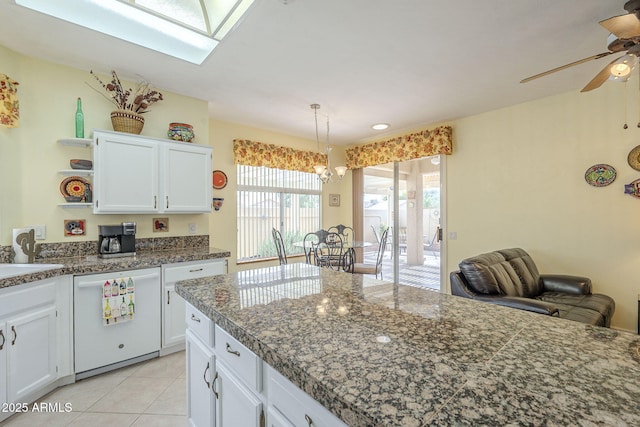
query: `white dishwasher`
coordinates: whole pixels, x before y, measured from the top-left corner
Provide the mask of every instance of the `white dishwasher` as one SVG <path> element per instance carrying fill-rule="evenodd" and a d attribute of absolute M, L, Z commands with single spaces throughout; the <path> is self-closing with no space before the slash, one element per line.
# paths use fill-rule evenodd
<path fill-rule="evenodd" d="M 160 267 L 146 269 L 95 274 L 74 277 L 74 325 L 75 371 L 77 380 L 158 356 L 161 342 L 161 319 L 160 315 L 161 297 L 161 280 Z M 131 302 L 133 314 L 122 317 L 120 322 L 105 320 L 103 299 L 108 283 L 123 283 L 129 283 L 129 294 L 125 293 L 116 297 L 119 303 L 121 296 L 124 303 Z"/>

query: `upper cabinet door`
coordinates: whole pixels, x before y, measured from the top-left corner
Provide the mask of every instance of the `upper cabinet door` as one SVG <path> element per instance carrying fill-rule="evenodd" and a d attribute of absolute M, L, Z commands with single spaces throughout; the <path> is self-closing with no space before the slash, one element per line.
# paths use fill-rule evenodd
<path fill-rule="evenodd" d="M 170 213 L 188 213 L 211 212 L 212 206 L 212 147 L 201 146 L 183 143 L 166 143 L 163 148 L 161 154 L 161 174 L 162 178 L 161 193 L 163 194 L 160 206 L 160 211 Z"/>
<path fill-rule="evenodd" d="M 133 136 L 104 132 L 94 132 L 94 213 L 151 213 L 158 212 L 159 196 L 158 187 L 159 141 Z"/>

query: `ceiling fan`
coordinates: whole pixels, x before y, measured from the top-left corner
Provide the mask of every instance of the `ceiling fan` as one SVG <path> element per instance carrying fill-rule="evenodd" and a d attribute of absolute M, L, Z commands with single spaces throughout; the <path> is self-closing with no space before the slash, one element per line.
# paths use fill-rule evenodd
<path fill-rule="evenodd" d="M 640 0 L 628 0 L 623 7 L 629 13 L 609 18 L 598 23 L 611 33 L 608 40 L 608 51 L 591 56 L 541 73 L 524 79 L 519 83 L 524 83 L 592 60 L 596 60 L 613 54 L 626 51 L 626 54 L 616 59 L 605 66 L 580 92 L 586 92 L 598 88 L 611 77 L 623 81 L 627 80 L 640 54 Z"/>

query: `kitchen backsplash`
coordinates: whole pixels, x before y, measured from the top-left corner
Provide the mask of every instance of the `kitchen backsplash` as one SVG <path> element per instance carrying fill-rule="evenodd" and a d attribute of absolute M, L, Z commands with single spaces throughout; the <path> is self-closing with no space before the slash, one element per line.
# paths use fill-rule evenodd
<path fill-rule="evenodd" d="M 173 250 L 188 248 L 209 248 L 209 235 L 198 235 L 196 236 L 184 236 L 153 238 L 136 238 L 136 252 Z M 35 260 L 45 260 L 51 258 L 58 258 L 82 256 L 97 255 L 97 241 L 84 241 L 80 242 L 70 242 L 40 243 L 41 250 Z M 0 246 L 0 263 L 11 263 L 13 260 L 13 252 L 11 246 Z"/>

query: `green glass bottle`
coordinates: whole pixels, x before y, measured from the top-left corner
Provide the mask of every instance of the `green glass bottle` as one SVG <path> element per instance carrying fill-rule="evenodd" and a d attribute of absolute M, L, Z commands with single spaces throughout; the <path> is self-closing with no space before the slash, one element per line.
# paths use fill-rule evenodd
<path fill-rule="evenodd" d="M 75 134 L 76 138 L 84 138 L 84 117 L 83 113 L 82 108 L 81 98 L 77 97 L 77 108 L 75 116 Z"/>

